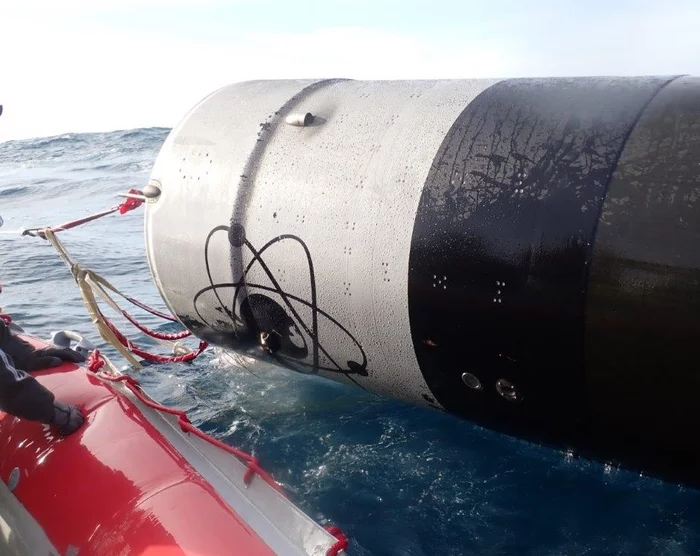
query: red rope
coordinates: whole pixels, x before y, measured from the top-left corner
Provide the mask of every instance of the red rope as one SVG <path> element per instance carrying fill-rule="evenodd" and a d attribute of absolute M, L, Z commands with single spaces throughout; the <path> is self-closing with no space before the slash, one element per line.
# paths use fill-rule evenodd
<path fill-rule="evenodd" d="M 117 329 L 108 318 L 102 315 L 105 323 L 114 334 L 122 345 L 130 350 L 134 354 L 148 361 L 152 361 L 155 363 L 182 363 L 187 361 L 191 361 L 200 355 L 207 348 L 209 344 L 203 341 L 199 341 L 199 347 L 196 351 L 192 351 L 183 355 L 160 355 L 152 353 L 140 348 L 120 332 Z"/>
<path fill-rule="evenodd" d="M 2 320 L 7 324 L 9 325 L 12 321 L 12 317 L 10 315 L 2 313 L 0 313 L 0 320 Z"/>
<path fill-rule="evenodd" d="M 67 230 L 98 219 L 118 211 L 120 214 L 124 214 L 140 206 L 144 202 L 138 199 L 127 198 L 124 202 L 108 210 L 68 222 L 61 225 L 50 228 L 50 231 L 54 233 Z M 45 239 L 45 235 L 43 231 L 38 229 L 32 229 L 24 231 L 24 235 L 37 235 Z M 129 190 L 130 194 L 142 195 L 141 191 L 134 189 Z"/>
<path fill-rule="evenodd" d="M 119 211 L 122 215 L 141 206 L 144 202 L 142 200 L 133 198 L 128 198 L 117 207 Z M 135 189 L 130 189 L 128 193 L 130 194 L 139 195 L 143 196 L 143 192 L 139 190 Z"/>
<path fill-rule="evenodd" d="M 136 306 L 154 315 L 173 322 L 180 322 L 176 318 L 171 315 L 164 313 L 152 308 L 145 304 L 133 298 L 126 296 L 117 292 L 125 299 Z"/>
<path fill-rule="evenodd" d="M 345 534 L 341 531 L 339 527 L 335 526 L 326 526 L 325 528 L 327 532 L 336 537 L 337 540 L 336 543 L 329 548 L 325 556 L 337 556 L 340 551 L 344 551 L 348 549 L 349 544 L 348 540 Z"/>
<path fill-rule="evenodd" d="M 91 372 L 96 373 L 106 365 L 105 361 L 102 357 L 98 349 L 93 349 L 95 350 L 91 351 L 87 359 L 87 367 Z"/>
<path fill-rule="evenodd" d="M 186 330 L 178 333 L 164 333 L 155 331 L 148 328 L 140 323 L 126 311 L 122 309 L 120 309 L 121 314 L 138 329 L 145 334 L 154 338 L 164 340 L 176 340 L 183 339 L 190 336 L 191 332 Z"/>
<path fill-rule="evenodd" d="M 115 335 L 121 344 L 123 345 L 136 355 L 148 361 L 163 363 L 172 363 L 187 362 L 192 360 L 199 356 L 209 345 L 205 342 L 201 340 L 197 351 L 178 356 L 170 356 L 154 354 L 140 348 L 124 336 L 111 322 L 108 318 L 102 315 L 105 322 Z"/>
<path fill-rule="evenodd" d="M 138 381 L 129 375 L 124 375 L 117 377 L 105 375 L 99 375 L 102 379 L 112 382 L 123 382 L 128 389 L 145 405 L 157 411 L 177 416 L 180 428 L 185 432 L 189 432 L 224 451 L 247 463 L 247 470 L 244 476 L 244 483 L 249 486 L 255 474 L 278 492 L 286 497 L 285 493 L 269 474 L 261 468 L 257 459 L 249 454 L 213 438 L 200 430 L 192 424 L 184 411 L 170 408 L 154 402 L 146 397 L 142 390 Z M 88 359 L 88 370 L 95 372 L 99 371 L 105 364 L 98 350 L 94 349 Z"/>
<path fill-rule="evenodd" d="M 132 342 L 130 349 L 134 354 L 148 361 L 160 363 L 173 363 L 188 362 L 193 360 L 201 354 L 208 346 L 207 342 L 200 341 L 198 349 L 189 353 L 177 356 L 172 356 L 153 354 L 136 346 Z"/>

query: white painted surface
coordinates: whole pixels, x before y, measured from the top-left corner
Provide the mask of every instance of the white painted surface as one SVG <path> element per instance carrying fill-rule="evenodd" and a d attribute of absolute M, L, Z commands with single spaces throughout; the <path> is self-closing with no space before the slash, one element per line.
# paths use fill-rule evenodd
<path fill-rule="evenodd" d="M 267 82 L 247 82 L 241 85 L 240 94 L 235 95 L 227 88 L 217 91 L 199 103 L 167 137 L 150 175 L 161 185 L 162 192 L 157 202 L 147 204 L 145 224 L 147 253 L 155 281 L 171 310 L 178 314 L 189 314 L 194 291 L 208 284 L 203 259 L 204 242 L 211 228 L 217 225 L 228 225 L 249 154 L 256 144 L 261 127 L 285 102 L 314 81 L 287 81 L 271 88 Z M 213 270 L 219 275 L 229 273 L 230 250 L 225 235 L 219 234 L 212 245 L 213 260 L 219 262 Z M 212 310 L 205 315 L 215 320 L 221 316 Z"/>

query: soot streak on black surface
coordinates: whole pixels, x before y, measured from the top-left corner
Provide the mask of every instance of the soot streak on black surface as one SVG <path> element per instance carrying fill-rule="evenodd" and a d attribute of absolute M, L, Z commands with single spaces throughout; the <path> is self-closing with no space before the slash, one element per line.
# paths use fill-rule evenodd
<path fill-rule="evenodd" d="M 438 402 L 450 411 L 504 432 L 558 442 L 571 440 L 575 428 L 584 430 L 587 408 L 584 379 L 583 344 L 584 299 L 593 238 L 609 180 L 625 141 L 643 108 L 668 79 L 656 78 L 511 79 L 494 84 L 468 105 L 450 129 L 433 162 L 420 202 L 413 231 L 409 270 L 409 313 L 415 350 L 424 378 Z M 498 379 L 506 379 L 515 385 L 520 402 L 508 401 L 495 390 Z M 484 386 L 473 391 L 460 381 L 463 372 L 474 373 Z"/>

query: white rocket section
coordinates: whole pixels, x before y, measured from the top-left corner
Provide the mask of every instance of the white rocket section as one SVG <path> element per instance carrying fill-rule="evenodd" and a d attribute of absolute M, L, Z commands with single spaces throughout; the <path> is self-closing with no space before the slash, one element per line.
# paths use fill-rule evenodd
<path fill-rule="evenodd" d="M 303 245 L 294 239 L 279 239 L 261 254 L 265 267 L 254 261 L 246 275 L 247 294 L 264 294 L 279 303 L 295 321 L 310 351 L 305 363 L 312 364 L 310 329 L 313 318 L 312 287 L 315 281 L 319 366 L 347 368 L 347 361 L 361 362 L 365 352 L 368 376 L 349 375 L 353 381 L 371 390 L 420 403 L 430 395 L 415 357 L 408 312 L 408 280 L 411 239 L 416 212 L 427 174 L 444 137 L 460 113 L 477 95 L 497 81 L 473 81 L 329 82 L 279 81 L 244 83 L 225 87 L 200 103 L 168 137 L 151 175 L 162 186 L 162 196 L 148 206 L 146 225 L 149 261 L 161 294 L 175 314 L 194 316 L 193 297 L 210 283 L 205 271 L 204 244 L 208 233 L 217 226 L 228 226 L 234 213 L 256 251 L 280 236 L 293 235 L 305 243 L 313 264 L 313 281 Z M 231 249 L 226 232 L 213 235 L 209 257 L 215 285 L 235 282 L 254 256 L 244 246 L 238 253 L 242 260 L 231 266 Z M 199 312 L 221 332 L 232 331 L 213 294 L 200 297 Z M 287 115 L 312 113 L 315 121 L 306 127 L 284 122 Z M 346 381 L 343 373 L 320 371 L 326 377 Z M 232 300 L 232 290 L 221 290 L 221 299 Z M 292 305 L 298 316 L 291 315 L 286 303 Z"/>
<path fill-rule="evenodd" d="M 158 201 L 147 205 L 145 224 L 147 254 L 154 279 L 164 300 L 175 315 L 191 314 L 193 294 L 208 283 L 203 257 L 204 243 L 208 233 L 215 225 L 229 225 L 240 179 L 251 151 L 255 146 L 261 126 L 288 100 L 315 80 L 280 81 L 273 86 L 268 82 L 247 82 L 218 90 L 202 101 L 174 128 L 164 143 L 152 170 L 151 181 L 158 183 L 162 190 Z M 211 248 L 219 277 L 229 265 L 230 248 L 225 236 L 216 237 Z M 212 307 L 205 314 L 214 320 L 222 318 Z"/>

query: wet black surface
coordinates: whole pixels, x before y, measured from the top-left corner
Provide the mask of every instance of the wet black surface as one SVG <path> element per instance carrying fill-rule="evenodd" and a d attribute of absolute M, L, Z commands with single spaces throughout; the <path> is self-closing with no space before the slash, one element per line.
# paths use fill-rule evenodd
<path fill-rule="evenodd" d="M 700 376 L 696 346 L 700 337 L 700 78 L 681 78 L 666 86 L 651 102 L 628 140 L 610 185 L 597 234 L 589 285 L 586 327 L 586 371 L 596 432 L 599 440 L 612 455 L 627 459 L 634 458 L 646 467 L 655 468 L 697 481 L 700 474 L 699 410 Z"/>
<path fill-rule="evenodd" d="M 584 314 L 588 268 L 598 219 L 609 181 L 625 142 L 643 108 L 668 79 L 660 78 L 511 79 L 488 88 L 464 110 L 446 137 L 434 161 L 420 203 L 413 233 L 409 281 L 409 308 L 415 348 L 423 374 L 435 397 L 447 410 L 494 428 L 526 437 L 577 445 L 587 437 L 587 405 L 584 366 Z M 464 372 L 473 373 L 484 386 L 478 391 L 467 387 L 460 378 Z"/>

